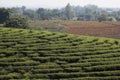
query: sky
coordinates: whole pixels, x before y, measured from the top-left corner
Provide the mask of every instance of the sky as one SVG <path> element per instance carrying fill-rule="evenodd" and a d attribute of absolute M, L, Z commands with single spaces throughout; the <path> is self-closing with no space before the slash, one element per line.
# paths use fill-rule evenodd
<path fill-rule="evenodd" d="M 84 6 L 88 4 L 93 4 L 98 6 L 99 7 L 115 8 L 120 8 L 120 0 L 0 0 L 0 7 L 18 7 L 25 6 L 29 8 L 41 8 L 39 7 L 46 8 L 60 8 L 64 7 L 69 3 L 74 6 L 80 5 L 78 6 Z"/>

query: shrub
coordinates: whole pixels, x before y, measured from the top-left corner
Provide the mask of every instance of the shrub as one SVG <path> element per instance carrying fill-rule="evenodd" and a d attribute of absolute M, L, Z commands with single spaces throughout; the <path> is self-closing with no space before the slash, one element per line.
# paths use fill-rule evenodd
<path fill-rule="evenodd" d="M 25 28 L 24 29 L 28 27 L 27 18 L 23 17 L 19 17 L 21 16 L 17 17 L 13 17 L 9 19 L 11 20 L 6 21 L 4 25 L 6 27 L 21 28 Z"/>
<path fill-rule="evenodd" d="M 10 16 L 10 13 L 13 11 L 10 9 L 0 8 L 0 24 L 2 24 L 8 20 L 9 20 Z"/>

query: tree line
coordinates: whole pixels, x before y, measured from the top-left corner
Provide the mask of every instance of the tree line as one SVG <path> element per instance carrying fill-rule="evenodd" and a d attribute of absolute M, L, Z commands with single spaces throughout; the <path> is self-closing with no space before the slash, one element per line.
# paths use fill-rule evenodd
<path fill-rule="evenodd" d="M 16 7 L 12 8 L 12 9 L 14 13 L 14 15 L 22 15 L 26 16 L 31 19 L 36 20 L 73 20 L 88 21 L 120 21 L 120 9 L 106 8 L 100 8 L 95 5 L 87 5 L 83 7 L 79 6 L 72 6 L 68 3 L 64 8 L 58 9 L 51 9 L 39 8 L 34 10 L 32 9 L 28 9 L 24 6 L 20 7 Z"/>
<path fill-rule="evenodd" d="M 0 8 L 0 24 L 5 22 L 12 21 L 9 19 L 13 19 L 14 21 L 20 21 L 21 18 L 21 22 L 25 22 L 24 21 L 27 16 L 27 19 L 38 20 L 71 20 L 88 21 L 120 21 L 120 9 L 104 8 L 100 8 L 95 5 L 87 5 L 83 7 L 79 6 L 72 6 L 68 3 L 66 6 L 60 9 L 47 9 L 43 8 L 33 9 L 28 9 L 24 6 L 20 7 L 6 8 L 8 9 L 4 8 Z M 16 18 L 17 16 L 18 18 L 18 19 Z M 16 22 L 17 25 L 18 22 Z"/>

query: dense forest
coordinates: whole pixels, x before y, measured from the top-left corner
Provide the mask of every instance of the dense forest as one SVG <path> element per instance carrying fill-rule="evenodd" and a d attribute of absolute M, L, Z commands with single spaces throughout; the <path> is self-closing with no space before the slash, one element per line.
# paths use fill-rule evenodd
<path fill-rule="evenodd" d="M 98 6 L 94 5 L 87 5 L 83 7 L 79 6 L 70 6 L 72 5 L 68 3 L 64 8 L 56 9 L 49 9 L 43 8 L 33 9 L 29 9 L 24 6 L 20 7 L 16 7 L 12 8 L 14 15 L 24 15 L 31 19 L 36 20 L 72 20 L 87 21 L 120 21 L 120 9 L 114 8 L 99 8 Z"/>

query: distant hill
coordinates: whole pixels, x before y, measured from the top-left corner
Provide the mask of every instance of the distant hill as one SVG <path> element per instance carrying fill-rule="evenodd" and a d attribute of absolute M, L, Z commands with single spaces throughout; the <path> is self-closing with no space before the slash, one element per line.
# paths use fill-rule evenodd
<path fill-rule="evenodd" d="M 120 40 L 116 39 L 106 38 L 95 37 L 83 36 L 78 36 L 70 34 L 54 33 L 53 33 L 46 31 L 42 31 L 30 30 L 20 29 L 4 28 L 0 28 L 0 80 L 19 79 L 23 79 L 27 80 L 31 79 L 32 80 L 39 79 L 64 80 L 119 80 L 120 78 Z"/>

